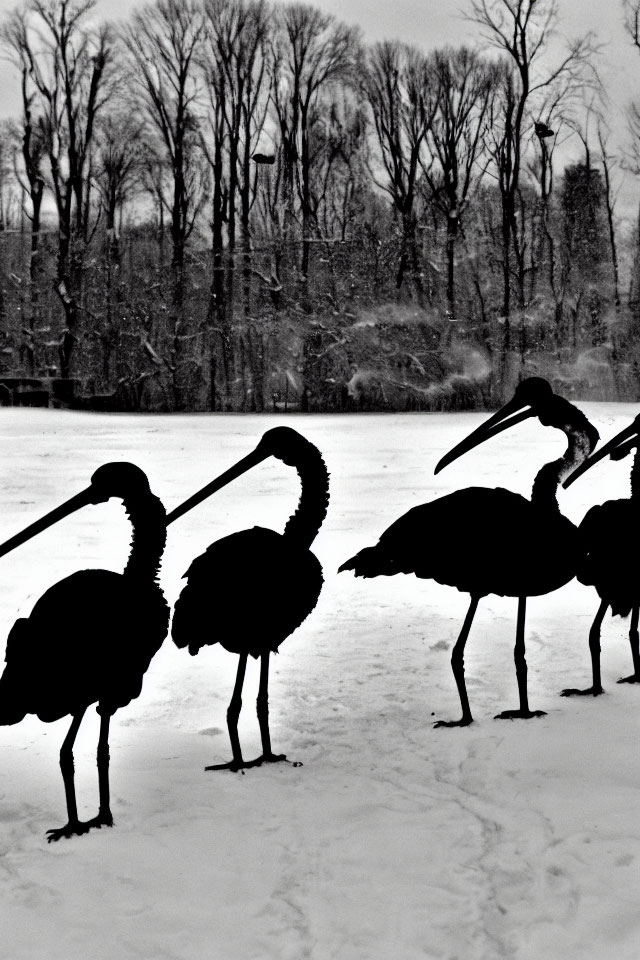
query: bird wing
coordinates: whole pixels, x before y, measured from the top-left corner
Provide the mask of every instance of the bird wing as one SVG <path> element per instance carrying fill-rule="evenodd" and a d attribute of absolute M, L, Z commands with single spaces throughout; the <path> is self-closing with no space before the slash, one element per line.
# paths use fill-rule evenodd
<path fill-rule="evenodd" d="M 561 515 L 542 510 L 520 495 L 503 488 L 469 487 L 413 508 L 392 524 L 382 535 L 376 546 L 363 551 L 344 566 L 362 576 L 392 575 L 398 573 L 413 573 L 418 577 L 457 587 L 461 591 L 481 596 L 491 593 L 512 596 L 546 594 L 574 577 L 576 560 L 575 527 Z"/>
<path fill-rule="evenodd" d="M 13 703 L 20 703 L 23 713 L 36 713 L 42 720 L 52 721 L 100 700 L 111 713 L 139 695 L 144 674 L 168 631 L 169 609 L 158 585 L 141 583 L 108 570 L 83 570 L 63 579 L 46 591 L 36 603 L 29 617 L 18 620 L 9 635 L 6 657 L 7 665 L 0 681 L 0 722 L 4 713 L 1 705 L 5 696 Z"/>
<path fill-rule="evenodd" d="M 640 603 L 640 580 L 635 563 L 629 561 L 628 551 L 624 547 L 623 537 L 633 536 L 633 531 L 640 524 L 640 512 L 630 499 L 622 498 L 591 507 L 578 527 L 584 555 L 578 569 L 577 576 L 581 583 L 594 586 L 601 598 L 608 601 L 614 615 L 628 616 L 632 606 Z"/>
<path fill-rule="evenodd" d="M 257 657 L 266 650 L 273 650 L 303 622 L 316 605 L 323 581 L 321 567 L 316 557 L 292 538 L 261 527 L 254 527 L 220 539 L 210 545 L 204 553 L 193 561 L 186 575 L 187 583 L 175 606 L 171 636 L 178 647 L 187 647 L 193 655 L 204 645 L 219 642 L 228 650 L 237 653 L 246 651 Z"/>

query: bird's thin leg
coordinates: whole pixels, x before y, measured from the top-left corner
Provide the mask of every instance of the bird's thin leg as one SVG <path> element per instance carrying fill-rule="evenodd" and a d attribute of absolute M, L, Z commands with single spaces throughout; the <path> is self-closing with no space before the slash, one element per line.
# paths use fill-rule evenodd
<path fill-rule="evenodd" d="M 109 772 L 110 755 L 109 750 L 109 728 L 111 715 L 106 710 L 101 716 L 100 733 L 97 754 L 97 762 L 99 781 L 99 812 L 98 817 L 105 825 L 112 826 L 113 820 L 110 808 L 110 795 Z"/>
<path fill-rule="evenodd" d="M 49 842 L 56 841 L 63 837 L 69 838 L 74 835 L 79 835 L 86 832 L 85 825 L 80 823 L 78 817 L 74 777 L 74 769 L 73 746 L 86 709 L 86 706 L 78 713 L 73 715 L 71 725 L 60 749 L 60 765 L 65 791 L 68 819 L 67 824 L 61 828 L 54 828 L 47 831 Z"/>
<path fill-rule="evenodd" d="M 519 597 L 517 620 L 516 640 L 514 648 L 514 659 L 515 663 L 520 705 L 518 710 L 508 710 L 496 715 L 495 719 L 513 719 L 518 718 L 527 719 L 546 715 L 544 711 L 530 711 L 528 702 L 527 679 L 527 666 L 525 652 L 525 629 L 526 607 L 526 596 Z"/>
<path fill-rule="evenodd" d="M 96 817 L 84 824 L 89 829 L 95 827 L 100 828 L 104 826 L 113 826 L 113 819 L 110 808 L 109 764 L 110 760 L 109 747 L 109 732 L 111 713 L 106 705 L 100 704 L 101 715 L 100 730 L 97 753 L 97 762 L 99 786 L 99 811 Z"/>
<path fill-rule="evenodd" d="M 633 674 L 627 677 L 618 679 L 617 683 L 640 683 L 640 651 L 638 625 L 640 610 L 640 606 L 636 605 L 632 608 L 629 636 L 633 665 Z"/>
<path fill-rule="evenodd" d="M 275 756 L 272 752 L 269 725 L 269 709 L 268 690 L 270 655 L 270 651 L 266 651 L 261 656 L 261 665 L 259 690 L 257 700 L 257 713 L 260 729 L 263 751 L 263 755 L 262 759 L 266 761 L 287 759 L 284 755 Z"/>
<path fill-rule="evenodd" d="M 284 754 L 276 755 L 272 753 L 269 725 L 269 705 L 268 694 L 270 651 L 267 651 L 261 655 L 261 666 L 259 690 L 257 700 L 257 713 L 261 734 L 263 753 L 255 762 L 257 764 L 284 761 L 290 762 Z M 294 766 L 302 766 L 299 762 Z"/>
<path fill-rule="evenodd" d="M 240 654 L 234 690 L 227 711 L 227 722 L 233 757 L 232 761 L 226 763 L 207 766 L 204 770 L 226 770 L 237 771 L 247 767 L 255 765 L 255 762 L 244 762 L 242 755 L 238 733 L 238 721 L 242 704 L 242 692 L 245 676 L 248 653 Z"/>
<path fill-rule="evenodd" d="M 608 608 L 608 601 L 602 600 L 599 607 L 589 632 L 589 644 L 592 666 L 592 687 L 583 689 L 571 688 L 562 689 L 561 696 L 584 696 L 588 695 L 597 696 L 604 693 L 601 681 L 600 655 L 601 649 L 600 641 L 601 633 L 601 626 Z"/>
<path fill-rule="evenodd" d="M 464 650 L 480 597 L 476 596 L 471 596 L 470 604 L 461 630 L 452 652 L 451 664 L 458 690 L 462 709 L 462 718 L 458 721 L 438 721 L 433 725 L 437 728 L 444 727 L 466 726 L 473 722 L 465 683 Z"/>

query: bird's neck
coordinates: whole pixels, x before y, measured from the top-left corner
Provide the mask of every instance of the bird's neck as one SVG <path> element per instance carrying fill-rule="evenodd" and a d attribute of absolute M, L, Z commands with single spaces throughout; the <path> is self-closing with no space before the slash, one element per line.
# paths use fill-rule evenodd
<path fill-rule="evenodd" d="M 640 507 L 640 446 L 636 448 L 633 460 L 631 471 L 631 499 L 636 501 L 636 502 Z"/>
<path fill-rule="evenodd" d="M 560 512 L 557 500 L 557 491 L 559 486 L 589 455 L 591 451 L 591 444 L 586 430 L 568 424 L 561 427 L 567 438 L 568 442 L 567 449 L 563 457 L 545 464 L 537 474 L 533 486 L 531 501 L 536 504 L 555 511 Z"/>
<path fill-rule="evenodd" d="M 307 548 L 311 546 L 327 513 L 329 498 L 329 475 L 321 453 L 310 443 L 305 457 L 295 464 L 301 483 L 301 494 L 297 510 L 292 515 L 285 526 L 284 535 L 295 539 Z"/>
<path fill-rule="evenodd" d="M 126 499 L 124 505 L 132 526 L 132 535 L 130 555 L 124 571 L 125 576 L 149 582 L 157 582 L 163 553 L 166 541 L 166 512 L 160 500 L 152 494 L 148 494 L 142 498 Z"/>

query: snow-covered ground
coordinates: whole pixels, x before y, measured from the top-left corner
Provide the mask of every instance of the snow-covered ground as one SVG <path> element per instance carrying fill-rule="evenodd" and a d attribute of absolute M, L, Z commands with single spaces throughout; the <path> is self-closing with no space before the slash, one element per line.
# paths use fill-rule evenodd
<path fill-rule="evenodd" d="M 111 728 L 112 828 L 47 845 L 44 831 L 66 821 L 58 752 L 69 721 L 46 725 L 33 718 L 0 731 L 0 957 L 7 960 L 418 960 L 595 960 L 640 958 L 640 688 L 614 683 L 631 669 L 625 621 L 606 619 L 603 631 L 603 698 L 560 699 L 561 688 L 590 682 L 587 630 L 597 606 L 596 594 L 576 583 L 528 604 L 527 639 L 531 706 L 549 714 L 528 722 L 494 722 L 493 714 L 518 703 L 512 656 L 516 602 L 494 597 L 482 601 L 467 648 L 467 681 L 475 723 L 467 729 L 433 729 L 433 720 L 460 716 L 449 659 L 468 601 L 455 590 L 405 577 L 360 581 L 336 568 L 411 506 L 470 483 L 507 486 L 528 495 L 538 464 L 561 455 L 563 436 L 531 420 L 473 451 L 434 477 L 438 457 L 484 419 L 481 414 L 390 416 L 116 416 L 5 409 L 0 413 L 2 540 L 86 485 L 94 468 L 111 459 L 133 460 L 143 468 L 168 509 L 252 449 L 264 430 L 282 421 L 299 429 L 324 452 L 332 482 L 329 514 L 314 547 L 327 579 L 317 609 L 272 662 L 271 721 L 274 749 L 305 765 L 251 769 L 244 775 L 203 772 L 203 766 L 230 758 L 225 716 L 237 660 L 217 646 L 192 658 L 167 641 L 151 665 L 140 699 L 116 715 Z M 123 567 L 129 536 L 122 506 L 114 502 L 82 510 L 0 561 L 0 636 L 50 584 L 81 566 Z M 173 603 L 190 560 L 220 535 L 257 523 L 281 529 L 299 494 L 295 471 L 268 460 L 170 527 L 161 582 Z M 593 502 L 628 494 L 629 460 L 616 464 L 606 459 L 560 497 L 564 511 L 576 522 Z M 90 710 L 76 743 L 76 778 L 81 817 L 94 816 L 97 806 L 96 746 L 97 716 Z M 261 752 L 254 706 L 258 670 L 249 664 L 240 731 L 247 757 Z M 606 441 L 636 413 L 629 405 L 581 404 Z"/>

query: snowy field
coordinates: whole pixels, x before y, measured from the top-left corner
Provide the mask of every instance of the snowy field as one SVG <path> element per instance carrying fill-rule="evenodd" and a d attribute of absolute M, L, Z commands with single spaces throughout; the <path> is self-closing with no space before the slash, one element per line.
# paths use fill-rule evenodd
<path fill-rule="evenodd" d="M 468 484 L 503 485 L 528 495 L 538 465 L 563 453 L 563 435 L 530 420 L 473 451 L 434 477 L 439 457 L 484 419 L 482 414 L 387 416 L 122 416 L 4 409 L 0 412 L 2 540 L 86 486 L 95 467 L 108 460 L 131 460 L 143 467 L 168 510 L 251 449 L 266 428 L 286 421 L 320 446 L 332 476 L 330 512 L 314 548 L 325 569 L 325 587 L 315 612 L 283 646 L 271 673 L 272 746 L 304 766 L 282 764 L 235 773 L 204 773 L 203 766 L 230 758 L 225 716 L 238 660 L 217 646 L 191 658 L 168 640 L 152 663 L 140 699 L 115 716 L 111 730 L 111 784 L 115 827 L 47 845 L 44 831 L 67 820 L 57 755 L 69 721 L 46 725 L 33 718 L 0 731 L 0 957 L 4 960 L 447 960 L 637 960 L 640 956 L 640 688 L 614 682 L 632 671 L 625 622 L 606 618 L 603 630 L 603 698 L 560 699 L 562 687 L 590 684 L 587 632 L 598 603 L 594 592 L 576 583 L 528 603 L 527 636 L 530 704 L 549 715 L 526 722 L 493 721 L 497 711 L 518 705 L 512 656 L 517 602 L 492 596 L 481 602 L 467 648 L 467 682 L 475 723 L 467 729 L 433 729 L 433 720 L 458 718 L 460 708 L 449 659 L 468 601 L 454 589 L 403 577 L 357 580 L 336 568 L 410 507 Z M 85 508 L 1 560 L 0 635 L 5 638 L 14 620 L 53 582 L 81 567 L 123 568 L 130 534 L 120 502 Z M 257 522 L 281 530 L 299 495 L 296 473 L 278 461 L 266 461 L 170 527 L 161 581 L 172 604 L 191 559 L 218 537 Z M 592 503 L 628 494 L 629 461 L 601 463 L 559 497 L 565 513 L 578 522 Z M 76 780 L 81 819 L 97 811 L 97 715 L 89 710 L 76 744 Z M 240 728 L 245 757 L 261 753 L 254 703 L 259 669 L 250 662 Z M 624 404 L 580 404 L 606 441 L 637 412 Z"/>

